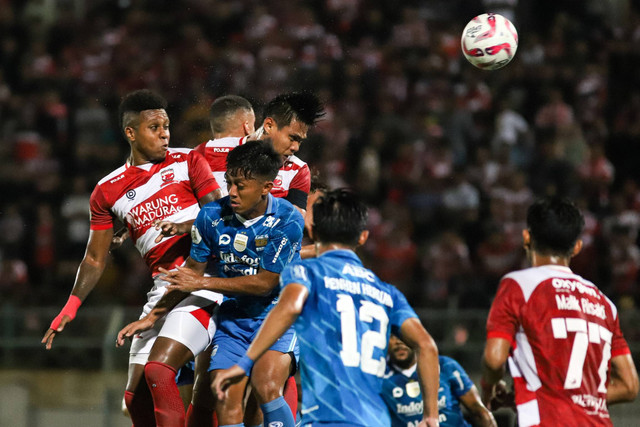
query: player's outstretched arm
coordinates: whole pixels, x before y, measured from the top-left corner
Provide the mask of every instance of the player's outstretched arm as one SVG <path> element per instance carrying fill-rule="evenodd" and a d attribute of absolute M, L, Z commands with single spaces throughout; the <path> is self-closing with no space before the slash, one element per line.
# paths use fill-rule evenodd
<path fill-rule="evenodd" d="M 78 309 L 83 302 L 93 289 L 103 273 L 111 244 L 113 235 L 113 228 L 103 230 L 91 230 L 85 255 L 78 269 L 75 282 L 69 298 L 66 304 L 58 315 L 53 320 L 49 328 L 46 332 L 41 342 L 47 350 L 51 349 L 53 340 L 58 333 L 62 332 L 67 324 L 75 318 Z"/>
<path fill-rule="evenodd" d="M 219 399 L 223 400 L 225 396 L 225 390 L 231 385 L 239 381 L 245 374 L 249 373 L 255 361 L 261 357 L 293 324 L 302 311 L 305 302 L 308 296 L 308 289 L 301 284 L 291 283 L 284 287 L 279 297 L 278 304 L 269 312 L 255 338 L 244 355 L 236 365 L 217 374 L 213 384 Z"/>
<path fill-rule="evenodd" d="M 633 360 L 630 354 L 626 354 L 616 356 L 611 359 L 611 371 L 609 384 L 607 388 L 607 404 L 612 404 L 632 401 L 637 397 L 639 390 L 639 385 L 638 374 Z"/>
<path fill-rule="evenodd" d="M 477 388 L 474 385 L 469 391 L 459 398 L 462 403 L 472 415 L 475 421 L 474 425 L 485 427 L 497 427 L 496 422 L 491 412 L 483 404 Z"/>
<path fill-rule="evenodd" d="M 482 377 L 481 381 L 482 389 L 482 401 L 491 411 L 490 402 L 494 394 L 495 385 L 502 379 L 505 373 L 505 365 L 508 357 L 511 344 L 508 340 L 501 338 L 489 338 L 486 343 L 482 362 Z"/>
<path fill-rule="evenodd" d="M 423 419 L 419 426 L 438 426 L 438 399 L 439 377 L 439 369 L 438 350 L 435 342 L 417 318 L 409 318 L 403 322 L 400 329 L 400 333 L 403 341 L 415 351 L 417 360 L 417 368 L 424 405 Z"/>

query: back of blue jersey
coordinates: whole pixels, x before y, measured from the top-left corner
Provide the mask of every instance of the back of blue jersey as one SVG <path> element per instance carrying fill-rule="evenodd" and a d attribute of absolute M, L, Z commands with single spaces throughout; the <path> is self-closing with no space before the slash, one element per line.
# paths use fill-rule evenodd
<path fill-rule="evenodd" d="M 246 221 L 234 214 L 230 206 L 228 197 L 209 203 L 202 208 L 193 225 L 190 257 L 198 262 L 216 261 L 216 275 L 225 278 L 254 275 L 261 269 L 279 274 L 288 263 L 299 260 L 299 253 L 304 225 L 304 219 L 297 209 L 288 201 L 268 195 L 268 204 L 265 214 L 257 219 Z M 278 292 L 277 286 L 268 296 L 225 295 L 225 299 L 220 308 L 220 314 L 236 317 L 264 318 L 275 302 Z"/>
<path fill-rule="evenodd" d="M 303 423 L 316 422 L 331 422 L 372 427 L 390 425 L 390 420 L 384 402 L 380 395 L 385 368 L 388 340 L 391 330 L 397 331 L 406 319 L 417 317 L 404 296 L 394 287 L 381 281 L 369 270 L 363 267 L 355 253 L 347 250 L 336 250 L 323 253 L 320 257 L 290 264 L 281 274 L 281 288 L 293 282 L 308 287 L 309 293 L 304 308 L 295 325 L 300 347 L 300 365 L 303 399 L 301 411 Z"/>

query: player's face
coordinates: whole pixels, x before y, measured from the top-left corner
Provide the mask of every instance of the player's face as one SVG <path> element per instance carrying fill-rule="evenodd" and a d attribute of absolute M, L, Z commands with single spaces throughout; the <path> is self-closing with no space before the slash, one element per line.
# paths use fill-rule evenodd
<path fill-rule="evenodd" d="M 125 132 L 129 139 L 131 145 L 135 163 L 139 164 L 151 162 L 154 163 L 160 162 L 165 159 L 170 140 L 169 121 L 169 117 L 164 109 L 158 109 L 154 110 L 144 110 L 139 115 L 138 125 L 125 127 Z"/>
<path fill-rule="evenodd" d="M 273 185 L 271 181 L 265 181 L 258 178 L 247 178 L 243 175 L 232 175 L 228 173 L 225 176 L 232 210 L 246 219 L 251 219 L 263 215 L 266 209 L 267 201 L 267 197 Z"/>
<path fill-rule="evenodd" d="M 389 341 L 388 352 L 391 362 L 396 364 L 400 364 L 408 362 L 413 362 L 414 356 L 413 350 L 397 337 L 391 335 Z"/>
<path fill-rule="evenodd" d="M 282 156 L 283 164 L 287 159 L 288 157 L 294 154 L 298 151 L 303 140 L 306 139 L 308 131 L 308 126 L 294 118 L 288 125 L 280 127 L 270 118 L 267 118 L 264 124 L 265 136 L 271 138 L 274 150 Z"/>

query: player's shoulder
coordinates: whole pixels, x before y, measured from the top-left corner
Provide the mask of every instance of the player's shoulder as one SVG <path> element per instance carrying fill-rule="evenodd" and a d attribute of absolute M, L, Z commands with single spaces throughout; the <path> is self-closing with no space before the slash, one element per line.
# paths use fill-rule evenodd
<path fill-rule="evenodd" d="M 126 173 L 128 169 L 126 165 L 123 165 L 108 174 L 98 181 L 97 186 L 112 185 L 124 180 L 126 176 Z"/>
<path fill-rule="evenodd" d="M 450 371 L 457 370 L 460 368 L 460 364 L 454 359 L 450 357 L 442 355 L 439 355 L 439 362 L 441 369 L 442 372 L 446 372 Z"/>
<path fill-rule="evenodd" d="M 272 209 L 275 216 L 287 220 L 296 221 L 304 223 L 304 218 L 300 212 L 292 203 L 287 200 L 283 198 L 275 197 L 269 194 L 270 201 L 273 207 Z"/>
<path fill-rule="evenodd" d="M 293 170 L 308 169 L 308 167 L 307 163 L 295 155 L 291 155 L 284 164 L 281 169 L 286 170 Z"/>
<path fill-rule="evenodd" d="M 243 138 L 237 137 L 225 137 L 223 138 L 212 139 L 202 143 L 199 147 L 215 153 L 228 153 L 232 149 L 242 144 L 243 142 Z"/>
<path fill-rule="evenodd" d="M 229 196 L 227 196 L 222 198 L 212 201 L 202 206 L 201 210 L 201 214 L 207 217 L 215 217 L 220 218 L 234 214 L 229 204 Z"/>

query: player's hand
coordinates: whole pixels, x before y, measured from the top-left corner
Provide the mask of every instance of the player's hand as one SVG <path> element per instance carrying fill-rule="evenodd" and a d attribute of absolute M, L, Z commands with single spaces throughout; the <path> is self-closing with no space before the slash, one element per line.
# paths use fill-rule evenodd
<path fill-rule="evenodd" d="M 500 380 L 499 382 L 494 385 L 493 390 L 492 396 L 490 400 L 488 409 L 492 410 L 496 410 L 503 407 L 507 408 L 511 408 L 515 409 L 515 397 L 514 393 L 507 388 L 507 384 L 504 380 Z"/>
<path fill-rule="evenodd" d="M 169 271 L 163 268 L 159 268 L 159 271 L 165 275 L 162 279 L 170 283 L 167 287 L 167 291 L 171 291 L 192 292 L 197 290 L 201 290 L 206 288 L 203 276 L 201 276 L 192 269 L 184 267 L 177 267 L 177 270 Z"/>
<path fill-rule="evenodd" d="M 159 220 L 154 223 L 156 230 L 160 230 L 160 235 L 155 238 L 155 244 L 161 242 L 163 238 L 167 237 L 171 237 L 180 234 L 186 234 L 189 230 L 184 229 L 186 228 L 183 223 L 177 223 L 169 221 L 161 221 Z"/>
<path fill-rule="evenodd" d="M 116 341 L 116 347 L 120 347 L 124 345 L 126 339 L 132 339 L 135 334 L 151 329 L 154 325 L 155 321 L 148 316 L 145 317 L 137 321 L 131 323 L 126 326 L 118 333 Z"/>
<path fill-rule="evenodd" d="M 237 365 L 235 365 L 230 368 L 220 371 L 216 375 L 212 386 L 216 393 L 219 400 L 225 400 L 226 396 L 226 391 L 228 387 L 236 383 L 241 381 L 246 375 L 246 371 Z"/>
<path fill-rule="evenodd" d="M 109 251 L 119 248 L 129 237 L 129 233 L 127 229 L 123 228 L 116 232 L 112 238 L 111 246 L 110 247 Z"/>
<path fill-rule="evenodd" d="M 421 420 L 421 421 L 418 425 L 418 427 L 439 427 L 439 422 L 438 418 L 434 417 L 429 417 L 429 418 Z"/>
<path fill-rule="evenodd" d="M 67 315 L 63 315 L 57 328 L 55 329 L 49 328 L 41 341 L 42 344 L 45 344 L 45 348 L 49 351 L 52 347 L 52 343 L 54 339 L 57 334 L 62 332 L 67 323 L 68 323 L 72 320 L 70 316 Z"/>

